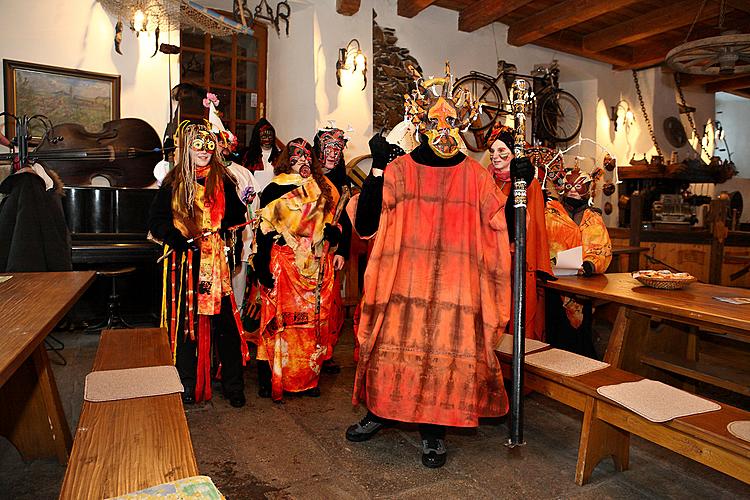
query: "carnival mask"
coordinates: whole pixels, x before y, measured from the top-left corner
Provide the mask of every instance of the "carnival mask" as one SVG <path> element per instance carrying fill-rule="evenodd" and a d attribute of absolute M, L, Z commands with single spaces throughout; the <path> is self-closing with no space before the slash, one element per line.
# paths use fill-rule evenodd
<path fill-rule="evenodd" d="M 209 132 L 204 130 L 200 130 L 194 139 L 190 142 L 190 148 L 195 151 L 202 151 L 213 152 L 216 148 L 216 142 L 213 135 Z"/>
<path fill-rule="evenodd" d="M 475 118 L 479 109 L 479 104 L 471 94 L 465 89 L 460 87 L 454 88 L 449 64 L 446 62 L 445 77 L 424 80 L 417 70 L 410 66 L 409 71 L 415 78 L 416 88 L 411 95 L 405 95 L 405 106 L 406 114 L 409 118 L 427 138 L 429 147 L 441 158 L 450 158 L 459 153 L 463 142 L 459 134 L 460 130 L 466 128 Z M 436 89 L 441 88 L 440 94 Z"/>
<path fill-rule="evenodd" d="M 273 128 L 269 125 L 263 125 L 260 129 L 259 136 L 261 147 L 264 149 L 271 149 L 275 140 L 275 133 Z"/>
<path fill-rule="evenodd" d="M 329 171 L 335 168 L 340 161 L 346 144 L 346 138 L 343 130 L 336 128 L 331 129 L 324 129 L 319 132 L 320 150 L 320 155 L 319 159 L 325 170 Z"/>
<path fill-rule="evenodd" d="M 311 168 L 312 160 L 312 149 L 309 143 L 303 140 L 298 142 L 293 141 L 288 144 L 290 164 L 295 172 L 298 172 L 301 176 L 306 178 L 310 176 L 312 172 Z"/>
<path fill-rule="evenodd" d="M 564 198 L 568 198 L 586 200 L 594 196 L 596 183 L 604 172 L 601 168 L 597 168 L 590 174 L 583 171 L 577 165 L 572 169 L 566 169 L 557 183 L 559 194 Z"/>

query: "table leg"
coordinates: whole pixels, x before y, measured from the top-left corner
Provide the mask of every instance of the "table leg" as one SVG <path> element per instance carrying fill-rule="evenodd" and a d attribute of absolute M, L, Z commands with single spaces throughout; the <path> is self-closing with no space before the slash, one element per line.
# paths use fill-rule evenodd
<path fill-rule="evenodd" d="M 18 450 L 24 460 L 54 457 L 64 466 L 67 462 L 72 443 L 71 433 L 66 419 L 44 345 L 43 342 L 0 389 L 0 434 L 6 437 Z"/>
<path fill-rule="evenodd" d="M 594 470 L 601 460 L 608 456 L 612 456 L 616 471 L 628 470 L 629 465 L 629 447 L 630 433 L 605 422 L 599 419 L 597 414 L 599 402 L 594 397 L 588 397 L 586 403 L 583 419 L 575 478 L 575 482 L 580 486 L 586 484 Z"/>
<path fill-rule="evenodd" d="M 615 367 L 620 367 L 621 363 L 622 353 L 625 337 L 629 324 L 628 312 L 626 306 L 620 306 L 615 320 L 604 357 L 604 361 Z"/>

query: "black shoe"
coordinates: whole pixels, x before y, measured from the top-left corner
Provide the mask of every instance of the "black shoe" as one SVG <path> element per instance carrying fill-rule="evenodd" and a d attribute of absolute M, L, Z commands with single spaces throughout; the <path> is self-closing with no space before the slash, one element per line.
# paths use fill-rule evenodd
<path fill-rule="evenodd" d="M 246 399 L 243 393 L 238 393 L 240 394 L 235 394 L 227 397 L 231 406 L 237 408 L 243 407 L 246 403 Z"/>
<path fill-rule="evenodd" d="M 348 427 L 346 431 L 346 439 L 353 442 L 361 442 L 369 440 L 378 432 L 382 429 L 390 426 L 389 423 L 377 420 L 375 416 L 369 412 L 359 422 Z"/>
<path fill-rule="evenodd" d="M 185 388 L 181 395 L 182 401 L 184 405 L 190 405 L 195 404 L 195 397 L 194 390 L 192 389 Z"/>
<path fill-rule="evenodd" d="M 322 364 L 322 368 L 321 369 L 323 373 L 330 374 L 336 374 L 340 373 L 341 369 L 339 365 L 332 359 L 325 360 Z"/>
<path fill-rule="evenodd" d="M 422 441 L 423 446 L 422 459 L 422 464 L 429 468 L 440 468 L 446 463 L 447 451 L 443 439 L 427 439 Z"/>
<path fill-rule="evenodd" d="M 316 398 L 321 396 L 321 392 L 319 388 L 320 387 L 314 387 L 301 392 L 300 391 L 299 395 L 304 396 Z"/>
<path fill-rule="evenodd" d="M 260 387 L 258 392 L 258 396 L 262 398 L 271 398 L 272 390 L 271 392 L 271 387 L 262 387 L 264 386 Z"/>

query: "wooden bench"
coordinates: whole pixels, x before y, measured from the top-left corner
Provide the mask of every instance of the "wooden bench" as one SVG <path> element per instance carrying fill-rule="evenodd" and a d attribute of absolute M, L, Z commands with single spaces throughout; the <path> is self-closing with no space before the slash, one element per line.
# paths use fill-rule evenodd
<path fill-rule="evenodd" d="M 106 402 L 84 402 L 61 492 L 60 498 L 75 500 L 108 498 L 199 474 L 180 394 L 167 395 Z M 93 368 L 94 371 L 122 369 L 172 364 L 167 334 L 162 329 L 146 329 L 114 330 L 103 331 Z"/>
<path fill-rule="evenodd" d="M 643 377 L 612 367 L 575 377 L 564 376 L 526 364 L 524 376 L 524 386 L 583 412 L 583 418 L 575 477 L 577 485 L 585 485 L 601 460 L 609 456 L 613 458 L 616 471 L 628 470 L 630 434 L 633 434 L 750 484 L 750 443 L 734 436 L 726 430 L 729 422 L 740 420 L 750 420 L 750 413 L 721 403 L 721 410 L 674 419 L 665 423 L 654 423 L 597 393 L 597 388 L 607 385 L 638 381 Z M 510 378 L 511 357 L 498 353 L 505 378 Z"/>

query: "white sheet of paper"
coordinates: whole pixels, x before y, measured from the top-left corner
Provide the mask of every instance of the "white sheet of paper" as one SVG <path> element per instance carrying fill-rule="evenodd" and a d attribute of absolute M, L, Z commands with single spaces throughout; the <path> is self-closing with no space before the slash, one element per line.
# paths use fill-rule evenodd
<path fill-rule="evenodd" d="M 582 264 L 582 246 L 578 246 L 573 248 L 559 252 L 557 253 L 556 264 L 553 269 L 555 276 L 569 276 L 576 275 Z"/>

